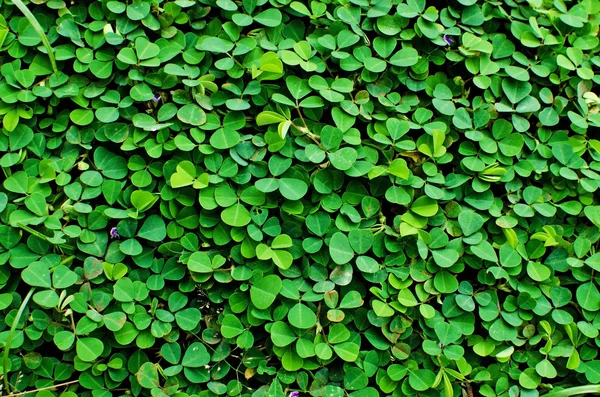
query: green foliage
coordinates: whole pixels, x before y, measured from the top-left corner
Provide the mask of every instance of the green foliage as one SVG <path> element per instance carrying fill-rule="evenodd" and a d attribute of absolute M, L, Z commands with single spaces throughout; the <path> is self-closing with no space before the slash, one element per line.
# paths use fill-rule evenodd
<path fill-rule="evenodd" d="M 598 392 L 600 381 L 600 278 L 600 144 L 599 49 L 600 2 L 593 0 L 504 2 L 461 0 L 442 2 L 379 0 L 237 0 L 29 1 L 0 1 L 0 168 L 0 345 L 3 349 L 2 371 L 5 395 L 108 397 L 126 395 L 153 397 L 286 397 L 292 390 L 315 397 L 446 396 L 557 396 Z"/>

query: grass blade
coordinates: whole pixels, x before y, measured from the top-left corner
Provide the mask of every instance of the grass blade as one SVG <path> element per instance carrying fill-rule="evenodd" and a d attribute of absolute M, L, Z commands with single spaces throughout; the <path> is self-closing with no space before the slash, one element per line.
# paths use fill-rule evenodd
<path fill-rule="evenodd" d="M 35 290 L 35 287 L 32 287 L 26 296 L 23 300 L 13 321 L 4 349 L 3 360 L 3 370 L 4 390 L 10 393 L 11 392 L 10 387 L 8 376 L 8 370 L 9 354 L 13 337 L 17 326 L 26 307 L 29 301 Z"/>
<path fill-rule="evenodd" d="M 568 397 L 580 395 L 585 394 L 600 394 L 600 385 L 587 385 L 585 386 L 580 386 L 568 388 L 561 390 L 557 391 L 553 391 L 542 396 L 543 397 Z"/>
<path fill-rule="evenodd" d="M 53 49 L 50 44 L 48 39 L 43 30 L 41 26 L 35 17 L 27 7 L 21 0 L 12 0 L 12 1 L 28 20 L 33 27 L 36 32 L 41 39 L 47 51 L 54 73 L 58 73 L 56 62 L 54 55 Z"/>

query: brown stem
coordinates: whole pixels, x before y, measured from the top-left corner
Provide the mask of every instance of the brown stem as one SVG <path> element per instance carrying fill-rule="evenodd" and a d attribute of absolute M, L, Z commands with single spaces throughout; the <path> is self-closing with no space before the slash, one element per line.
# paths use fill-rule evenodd
<path fill-rule="evenodd" d="M 304 120 L 301 115 L 300 116 L 305 126 L 305 130 L 304 130 L 300 127 L 299 127 L 292 122 L 292 126 L 299 132 L 313 141 L 319 148 L 325 152 L 327 152 L 327 150 L 323 148 L 323 147 L 319 141 L 316 137 L 317 136 L 309 131 L 308 132 L 308 128 L 304 122 Z M 298 113 L 300 114 L 300 111 L 298 109 Z"/>
<path fill-rule="evenodd" d="M 5 396 L 6 397 L 13 397 L 27 394 L 34 393 L 45 390 L 53 389 L 73 384 L 78 383 L 79 383 L 79 380 L 75 380 L 56 385 L 35 389 L 33 390 L 16 393 L 11 393 Z"/>

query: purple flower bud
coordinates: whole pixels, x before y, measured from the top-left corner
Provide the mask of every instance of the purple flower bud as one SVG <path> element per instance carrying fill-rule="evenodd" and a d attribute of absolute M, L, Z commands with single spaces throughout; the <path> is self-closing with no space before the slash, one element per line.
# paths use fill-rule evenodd
<path fill-rule="evenodd" d="M 155 95 L 152 100 L 152 101 L 156 103 L 160 102 L 161 98 L 160 94 L 155 94 Z"/>
<path fill-rule="evenodd" d="M 291 393 L 290 391 L 289 397 L 299 397 L 299 392 L 297 391 L 292 391 Z"/>
<path fill-rule="evenodd" d="M 118 238 L 119 236 L 119 234 L 116 227 L 112 227 L 110 231 L 110 234 L 111 238 Z"/>
<path fill-rule="evenodd" d="M 450 46 L 454 43 L 454 40 L 449 36 L 445 34 L 443 37 L 444 42 Z"/>

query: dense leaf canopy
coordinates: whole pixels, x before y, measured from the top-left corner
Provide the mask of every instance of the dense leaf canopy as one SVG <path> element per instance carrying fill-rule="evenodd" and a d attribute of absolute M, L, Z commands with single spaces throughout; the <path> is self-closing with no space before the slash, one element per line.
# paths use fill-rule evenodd
<path fill-rule="evenodd" d="M 36 397 L 216 397 L 283 397 L 294 391 L 311 397 L 456 396 L 536 397 L 553 389 L 600 383 L 600 293 L 599 289 L 600 187 L 600 4 L 599 0 L 451 1 L 401 0 L 29 0 L 0 0 L 0 164 L 3 174 L 0 190 L 0 364 L 4 395 L 36 390 Z"/>

